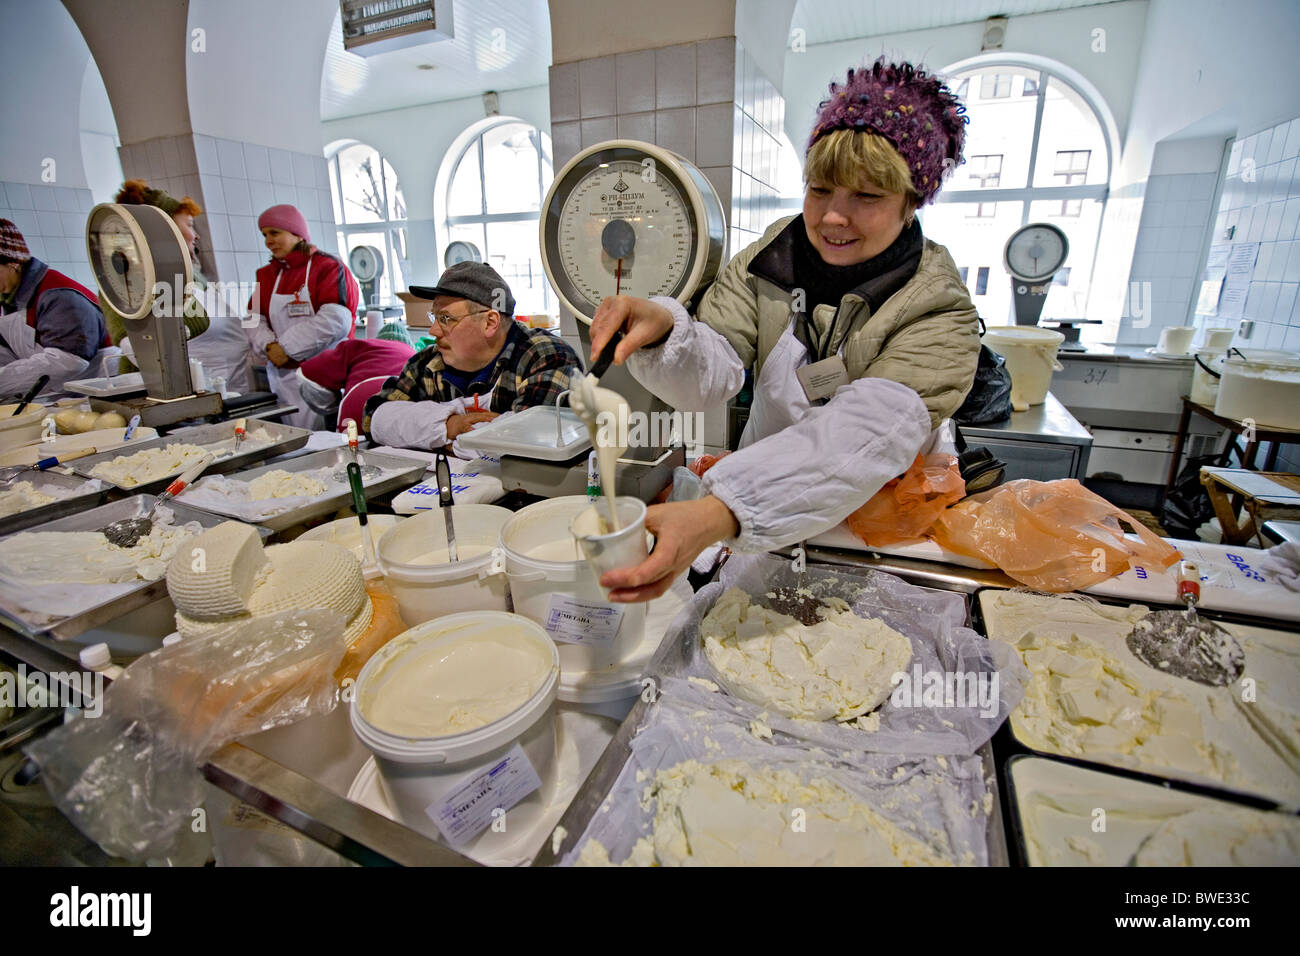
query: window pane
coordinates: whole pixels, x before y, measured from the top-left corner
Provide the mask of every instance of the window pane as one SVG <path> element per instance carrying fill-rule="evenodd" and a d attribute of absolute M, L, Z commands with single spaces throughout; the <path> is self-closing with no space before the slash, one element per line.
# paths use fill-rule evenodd
<path fill-rule="evenodd" d="M 1058 271 L 1048 294 L 1041 319 L 1081 318 L 1085 317 L 1090 278 L 1092 274 L 1095 245 L 1100 226 L 1103 203 L 1098 200 L 1078 200 L 1078 215 L 1061 217 L 1061 201 L 1034 201 L 1030 205 L 1030 222 L 1050 222 L 1065 231 L 1069 244 L 1066 266 Z M 1084 327 L 1085 334 L 1089 329 L 1101 327 Z"/>
<path fill-rule="evenodd" d="M 387 246 L 384 232 L 351 232 L 344 237 L 345 241 L 339 245 L 344 262 L 350 265 L 350 255 L 352 250 L 360 246 L 371 246 L 378 250 L 383 264 L 383 273 L 374 283 L 374 295 L 366 294 L 371 283 L 364 282 L 357 276 L 358 282 L 362 285 L 363 308 L 374 308 L 377 304 L 391 302 L 394 298 L 392 282 L 394 270 L 387 254 Z"/>
<path fill-rule="evenodd" d="M 350 224 L 377 222 L 387 218 L 382 166 L 383 161 L 372 148 L 359 144 L 343 149 L 337 156 L 342 180 L 343 200 L 343 222 Z"/>
<path fill-rule="evenodd" d="M 978 312 L 988 325 L 1012 325 L 1010 276 L 1003 267 L 1002 252 L 1006 241 L 1021 224 L 1023 204 L 1017 201 L 1003 201 L 995 204 L 957 203 L 939 203 L 925 208 L 918 214 L 926 236 L 947 248 L 959 270 L 968 269 L 967 275 L 975 278 L 977 288 L 968 287 Z M 980 205 L 997 208 L 990 216 L 978 217 L 974 215 Z M 978 292 L 980 270 L 987 270 L 984 291 Z"/>
<path fill-rule="evenodd" d="M 457 241 L 469 243 L 477 250 L 482 261 L 486 261 L 484 255 L 485 245 L 484 226 L 480 223 L 472 223 L 448 226 L 448 245 Z M 438 265 L 439 271 L 446 266 L 445 249 L 440 250 Z M 416 283 L 433 285 L 437 277 L 433 276 L 428 283 Z"/>
<path fill-rule="evenodd" d="M 517 301 L 516 314 L 558 314 L 558 306 L 550 293 L 541 264 L 538 228 L 537 221 L 487 224 L 487 260 L 505 279 Z"/>
<path fill-rule="evenodd" d="M 448 198 L 448 215 L 481 215 L 483 211 L 479 159 L 479 150 L 480 140 L 476 140 L 462 156 L 453 175 Z"/>
<path fill-rule="evenodd" d="M 490 128 L 482 138 L 488 214 L 525 211 L 539 211 L 541 199 L 538 181 L 538 160 L 534 129 L 524 124 L 512 123 Z"/>
<path fill-rule="evenodd" d="M 1032 97 L 1005 95 L 1001 98 L 989 99 L 975 96 L 964 99 L 970 119 L 965 147 L 965 156 L 1002 156 L 997 184 L 1001 188 L 1021 188 L 1028 184 L 1028 165 L 1033 139 L 1036 99 Z M 990 90 L 996 89 L 999 82 L 1022 83 L 1026 79 L 1038 79 L 1038 72 L 1003 66 L 965 72 L 958 75 L 973 81 L 968 88 L 978 91 L 987 84 Z M 949 190 L 984 188 L 978 175 L 983 175 L 982 165 L 977 176 L 973 163 L 968 161 L 959 168 L 947 186 Z"/>
<path fill-rule="evenodd" d="M 1102 128 L 1094 113 L 1078 93 L 1053 76 L 1047 83 L 1042 126 L 1033 186 L 1103 184 L 1107 182 L 1106 148 Z"/>

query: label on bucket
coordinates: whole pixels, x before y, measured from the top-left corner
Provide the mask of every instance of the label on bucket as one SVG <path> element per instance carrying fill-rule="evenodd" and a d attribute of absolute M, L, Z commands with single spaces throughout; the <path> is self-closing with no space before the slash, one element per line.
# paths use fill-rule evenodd
<path fill-rule="evenodd" d="M 516 743 L 503 758 L 491 767 L 466 778 L 457 788 L 426 808 L 426 812 L 446 840 L 454 846 L 462 845 L 476 836 L 541 785 L 540 778 L 520 745 Z"/>
<path fill-rule="evenodd" d="M 613 605 L 601 602 L 583 601 L 570 594 L 554 592 L 549 603 L 544 626 L 555 642 L 603 646 L 611 644 L 619 629 L 625 608 L 621 605 Z"/>

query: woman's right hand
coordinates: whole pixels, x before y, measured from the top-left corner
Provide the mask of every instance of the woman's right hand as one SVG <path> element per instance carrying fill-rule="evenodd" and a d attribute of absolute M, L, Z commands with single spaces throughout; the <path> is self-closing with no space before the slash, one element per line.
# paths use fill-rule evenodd
<path fill-rule="evenodd" d="M 637 350 L 660 340 L 672 331 L 674 323 L 673 314 L 665 307 L 649 300 L 625 295 L 604 298 L 591 323 L 591 357 L 594 362 L 616 330 L 623 329 L 625 334 L 614 355 L 613 364 L 620 365 Z"/>

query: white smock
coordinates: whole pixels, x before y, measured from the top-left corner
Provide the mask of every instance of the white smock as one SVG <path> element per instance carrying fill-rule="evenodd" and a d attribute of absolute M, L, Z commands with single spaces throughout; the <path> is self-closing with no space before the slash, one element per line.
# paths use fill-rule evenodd
<path fill-rule="evenodd" d="M 376 444 L 392 447 L 425 450 L 436 450 L 448 445 L 446 422 L 451 415 L 490 410 L 492 398 L 500 376 L 493 382 L 488 392 L 479 395 L 476 408 L 473 396 L 456 398 L 442 402 L 429 400 L 416 402 L 395 400 L 383 402 L 371 416 L 370 435 Z M 470 460 L 483 456 L 478 451 L 461 446 L 458 438 L 453 444 L 453 453 L 459 458 Z M 496 421 L 513 413 L 506 412 L 497 416 Z M 471 427 L 476 428 L 488 423 L 480 422 Z"/>
<path fill-rule="evenodd" d="M 715 496 L 731 510 L 741 528 L 738 537 L 721 543 L 737 551 L 766 551 L 794 544 L 835 527 L 892 479 L 903 473 L 934 438 L 925 404 L 912 388 L 886 379 L 862 378 L 842 385 L 824 405 L 808 402 L 795 371 L 809 361 L 806 349 L 793 333 L 793 321 L 766 360 L 755 384 L 751 414 L 737 452 L 720 459 L 702 478 L 702 494 Z M 652 300 L 673 312 L 674 328 L 662 347 L 640 350 L 628 359 L 628 368 L 638 381 L 655 395 L 681 411 L 704 411 L 732 399 L 744 384 L 744 365 L 724 337 L 702 322 L 692 320 L 684 307 L 674 299 L 656 296 Z"/>
<path fill-rule="evenodd" d="M 291 295 L 279 292 L 280 276 L 270 296 L 269 316 L 255 315 L 256 323 L 248 333 L 254 356 L 265 356 L 266 345 L 276 340 L 291 359 L 300 362 L 336 345 L 345 338 L 355 319 L 344 304 L 324 303 L 310 315 L 290 315 L 290 306 L 311 305 L 309 286 L 311 263 L 309 258 L 301 288 Z M 299 393 L 299 381 L 296 368 L 280 369 L 268 360 L 266 367 L 269 385 L 281 403 L 298 405 L 298 411 L 284 418 L 285 423 L 293 426 L 315 429 L 323 426 L 323 418 L 306 406 Z"/>

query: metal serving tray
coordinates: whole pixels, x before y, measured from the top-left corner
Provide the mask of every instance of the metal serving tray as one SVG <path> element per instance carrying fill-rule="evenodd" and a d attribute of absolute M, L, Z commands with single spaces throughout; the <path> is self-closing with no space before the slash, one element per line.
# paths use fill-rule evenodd
<path fill-rule="evenodd" d="M 31 470 L 17 477 L 9 487 L 24 481 L 30 482 L 36 490 L 54 489 L 60 492 L 72 491 L 72 494 L 57 499 L 53 502 L 0 518 L 0 537 L 65 517 L 102 504 L 109 490 L 107 484 L 96 485 L 80 477 L 65 475 L 51 470 L 41 471 Z M 0 486 L 1 492 L 5 486 Z"/>
<path fill-rule="evenodd" d="M 362 482 L 368 499 L 411 486 L 419 482 L 424 476 L 426 464 L 421 460 L 363 451 L 358 458 L 361 463 L 375 466 L 394 473 Z M 275 531 L 280 531 L 315 518 L 330 515 L 351 502 L 351 492 L 346 482 L 338 482 L 323 496 L 307 504 L 257 522 L 258 526 Z M 352 457 L 346 448 L 340 447 L 311 453 L 282 462 L 242 472 L 239 481 L 251 481 L 275 469 L 295 473 L 327 468 L 344 469 Z M 219 515 L 225 519 L 235 517 L 210 505 L 200 505 L 196 503 L 193 508 Z M 183 493 L 179 500 L 185 502 Z"/>
<path fill-rule="evenodd" d="M 21 634 L 67 639 L 99 626 L 167 595 L 167 587 L 165 577 L 153 582 L 140 582 L 133 590 L 89 609 L 64 617 L 20 617 L 13 608 L 0 607 L 0 618 Z M 115 520 L 145 516 L 157 500 L 153 495 L 142 494 L 107 504 L 45 524 L 39 530 L 43 532 L 73 532 L 98 531 Z M 204 529 L 214 527 L 227 519 L 186 505 L 182 502 L 174 500 L 164 506 L 175 512 L 175 523 L 181 524 L 196 520 Z M 269 529 L 257 527 L 263 540 L 271 535 Z"/>
<path fill-rule="evenodd" d="M 1048 758 L 1058 762 L 1123 778 L 1155 784 L 1164 788 L 1213 798 L 1260 809 L 1270 809 L 1291 812 L 1295 809 L 1285 801 L 1254 791 L 1232 789 L 1228 784 L 1195 777 L 1151 764 L 1132 766 L 1107 761 L 1104 756 L 1076 755 L 1032 746 L 1017 734 L 1012 718 L 1014 710 L 994 737 L 1002 767 L 1016 755 L 1029 755 Z M 1292 633 L 1300 638 L 1295 622 L 1256 618 L 1229 612 L 1208 611 L 1199 607 L 1196 614 L 1219 623 L 1234 623 Z M 983 594 L 1005 588 L 980 588 L 975 593 L 971 602 L 973 628 L 989 640 L 988 626 L 983 611 Z M 1185 610 L 1182 606 L 1149 601 L 1130 601 L 1089 597 L 1111 607 L 1144 606 L 1151 610 Z"/>
<path fill-rule="evenodd" d="M 78 474 L 88 478 L 94 477 L 91 472 L 97 464 L 142 451 L 178 444 L 206 445 L 234 439 L 234 422 L 224 422 L 181 429 L 163 437 L 75 460 L 68 465 Z M 293 451 L 305 446 L 311 434 L 310 430 L 275 423 L 258 422 L 258 430 L 264 429 L 272 439 L 270 443 L 241 450 L 239 454 L 214 461 L 205 471 L 205 475 L 231 473 L 261 461 Z M 132 494 L 160 492 L 181 470 L 173 474 L 138 485 L 128 487 L 108 482 L 113 488 Z"/>

